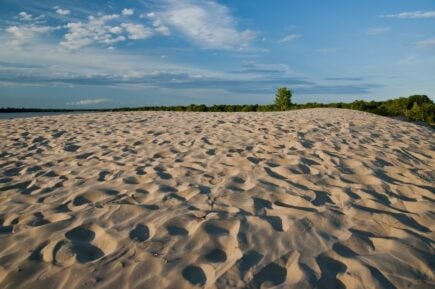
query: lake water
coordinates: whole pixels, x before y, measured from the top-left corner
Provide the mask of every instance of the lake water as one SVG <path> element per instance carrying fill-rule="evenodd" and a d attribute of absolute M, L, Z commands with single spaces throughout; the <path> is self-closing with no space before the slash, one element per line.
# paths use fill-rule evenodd
<path fill-rule="evenodd" d="M 0 113 L 0 120 L 10 119 L 21 118 L 35 117 L 42 116 L 51 116 L 68 114 L 72 114 L 85 113 L 83 112 L 22 112 L 18 113 Z"/>

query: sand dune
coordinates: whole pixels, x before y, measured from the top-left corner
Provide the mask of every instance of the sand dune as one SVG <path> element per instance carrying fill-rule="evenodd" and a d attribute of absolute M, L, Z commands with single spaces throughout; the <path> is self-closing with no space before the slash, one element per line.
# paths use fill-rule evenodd
<path fill-rule="evenodd" d="M 434 130 L 426 127 L 355 111 L 331 109 L 314 109 L 277 113 L 194 113 L 156 112 L 102 113 L 43 117 L 0 121 L 0 289 L 33 288 L 200 288 L 434 288 L 435 152 Z"/>

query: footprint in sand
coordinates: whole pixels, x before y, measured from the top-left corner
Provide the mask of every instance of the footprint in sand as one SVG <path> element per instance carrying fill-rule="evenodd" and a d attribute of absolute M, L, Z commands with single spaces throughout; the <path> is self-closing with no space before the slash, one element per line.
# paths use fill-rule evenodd
<path fill-rule="evenodd" d="M 103 201 L 113 195 L 117 193 L 112 193 L 112 192 L 108 190 L 106 191 L 92 191 L 81 194 L 74 198 L 73 203 L 74 206 L 79 206 L 90 203 L 95 203 Z"/>
<path fill-rule="evenodd" d="M 76 155 L 76 159 L 78 159 L 83 160 L 88 158 L 94 154 L 92 153 L 85 153 L 81 154 L 77 156 Z"/>
<path fill-rule="evenodd" d="M 126 184 L 135 185 L 135 184 L 139 184 L 139 180 L 135 177 L 134 176 L 131 176 L 123 178 L 123 182 Z"/>
<path fill-rule="evenodd" d="M 79 226 L 65 233 L 65 237 L 70 241 L 60 241 L 55 247 L 53 251 L 54 259 L 55 263 L 60 265 L 67 266 L 73 264 L 76 260 L 80 263 L 87 263 L 99 259 L 105 255 L 103 251 L 98 247 L 90 243 L 95 239 L 96 235 L 94 231 L 88 228 L 83 226 Z"/>
<path fill-rule="evenodd" d="M 286 280 L 287 274 L 287 269 L 286 269 L 275 263 L 270 263 L 261 270 L 256 274 L 255 273 L 254 278 L 253 280 L 257 287 L 255 288 L 263 288 L 262 284 L 266 282 L 275 286 L 276 286 L 282 283 Z M 324 288 L 328 288 L 330 287 L 326 287 Z"/>
<path fill-rule="evenodd" d="M 340 280 L 336 278 L 337 275 L 346 272 L 348 266 L 336 260 L 326 256 L 321 256 L 316 257 L 317 264 L 319 265 L 321 272 L 321 276 L 318 281 L 318 285 L 322 288 L 336 288 L 345 289 L 346 287 Z"/>
<path fill-rule="evenodd" d="M 130 239 L 131 239 L 138 242 L 142 242 L 146 241 L 149 237 L 149 231 L 148 227 L 142 224 L 138 224 L 129 234 Z"/>
<path fill-rule="evenodd" d="M 173 236 L 186 236 L 188 235 L 188 231 L 185 229 L 181 227 L 175 226 L 167 226 L 166 228 L 169 234 Z"/>
<path fill-rule="evenodd" d="M 52 137 L 57 138 L 61 137 L 62 135 L 66 133 L 66 131 L 57 131 L 53 133 L 52 136 Z"/>
<path fill-rule="evenodd" d="M 182 276 L 193 285 L 197 285 L 204 286 L 206 283 L 207 278 L 203 270 L 199 267 L 192 265 L 188 265 L 190 266 L 185 267 L 182 272 Z"/>
<path fill-rule="evenodd" d="M 205 232 L 211 235 L 216 236 L 222 236 L 229 235 L 229 231 L 223 228 L 216 226 L 212 224 L 205 224 L 203 228 Z"/>
<path fill-rule="evenodd" d="M 98 181 L 101 182 L 105 181 L 107 176 L 111 173 L 108 171 L 104 171 L 104 170 L 99 173 Z"/>
<path fill-rule="evenodd" d="M 205 259 L 210 262 L 215 263 L 221 263 L 226 261 L 227 260 L 227 256 L 225 252 L 219 249 L 214 249 L 212 250 L 204 256 Z"/>
<path fill-rule="evenodd" d="M 9 234 L 13 232 L 13 226 L 4 226 L 0 225 L 0 234 Z"/>
<path fill-rule="evenodd" d="M 35 213 L 34 215 L 34 219 L 28 223 L 29 226 L 36 227 L 42 226 L 50 223 L 48 220 L 44 219 L 44 216 L 40 213 Z"/>
<path fill-rule="evenodd" d="M 273 230 L 280 232 L 283 232 L 283 227 L 282 220 L 280 217 L 274 216 L 261 216 L 261 220 L 262 219 L 269 223 Z"/>
<path fill-rule="evenodd" d="M 92 241 L 95 237 L 95 233 L 92 231 L 84 227 L 77 227 L 67 232 L 65 235 L 69 240 L 74 241 L 84 242 L 88 242 Z"/>
<path fill-rule="evenodd" d="M 76 152 L 80 147 L 80 146 L 73 144 L 68 144 L 64 146 L 64 150 L 70 152 Z"/>
<path fill-rule="evenodd" d="M 238 264 L 238 266 L 241 272 L 243 273 L 247 271 L 258 263 L 263 259 L 264 255 L 261 254 L 254 250 L 250 250 L 245 253 Z"/>

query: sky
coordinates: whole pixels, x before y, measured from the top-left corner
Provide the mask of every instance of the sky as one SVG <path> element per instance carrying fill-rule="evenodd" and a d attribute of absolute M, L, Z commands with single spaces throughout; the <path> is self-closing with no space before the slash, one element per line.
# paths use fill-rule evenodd
<path fill-rule="evenodd" d="M 276 89 L 284 85 L 293 90 L 293 103 L 350 101 L 358 99 L 381 100 L 424 93 L 434 100 L 435 94 L 435 0 L 303 0 L 209 0 L 122 0 L 104 1 L 72 0 L 66 1 L 0 0 L 0 107 L 79 108 L 103 108 L 159 105 L 218 104 L 264 104 L 273 102 Z"/>

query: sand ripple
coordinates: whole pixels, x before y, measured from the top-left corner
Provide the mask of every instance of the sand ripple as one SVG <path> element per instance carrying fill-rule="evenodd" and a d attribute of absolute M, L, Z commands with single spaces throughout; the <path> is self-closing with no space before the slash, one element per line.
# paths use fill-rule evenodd
<path fill-rule="evenodd" d="M 434 266 L 435 137 L 432 129 L 360 112 L 334 109 L 314 109 L 277 113 L 187 113 L 165 112 L 100 113 L 6 120 L 0 123 L 0 288 L 190 288 L 194 287 L 225 288 L 434 288 Z"/>

